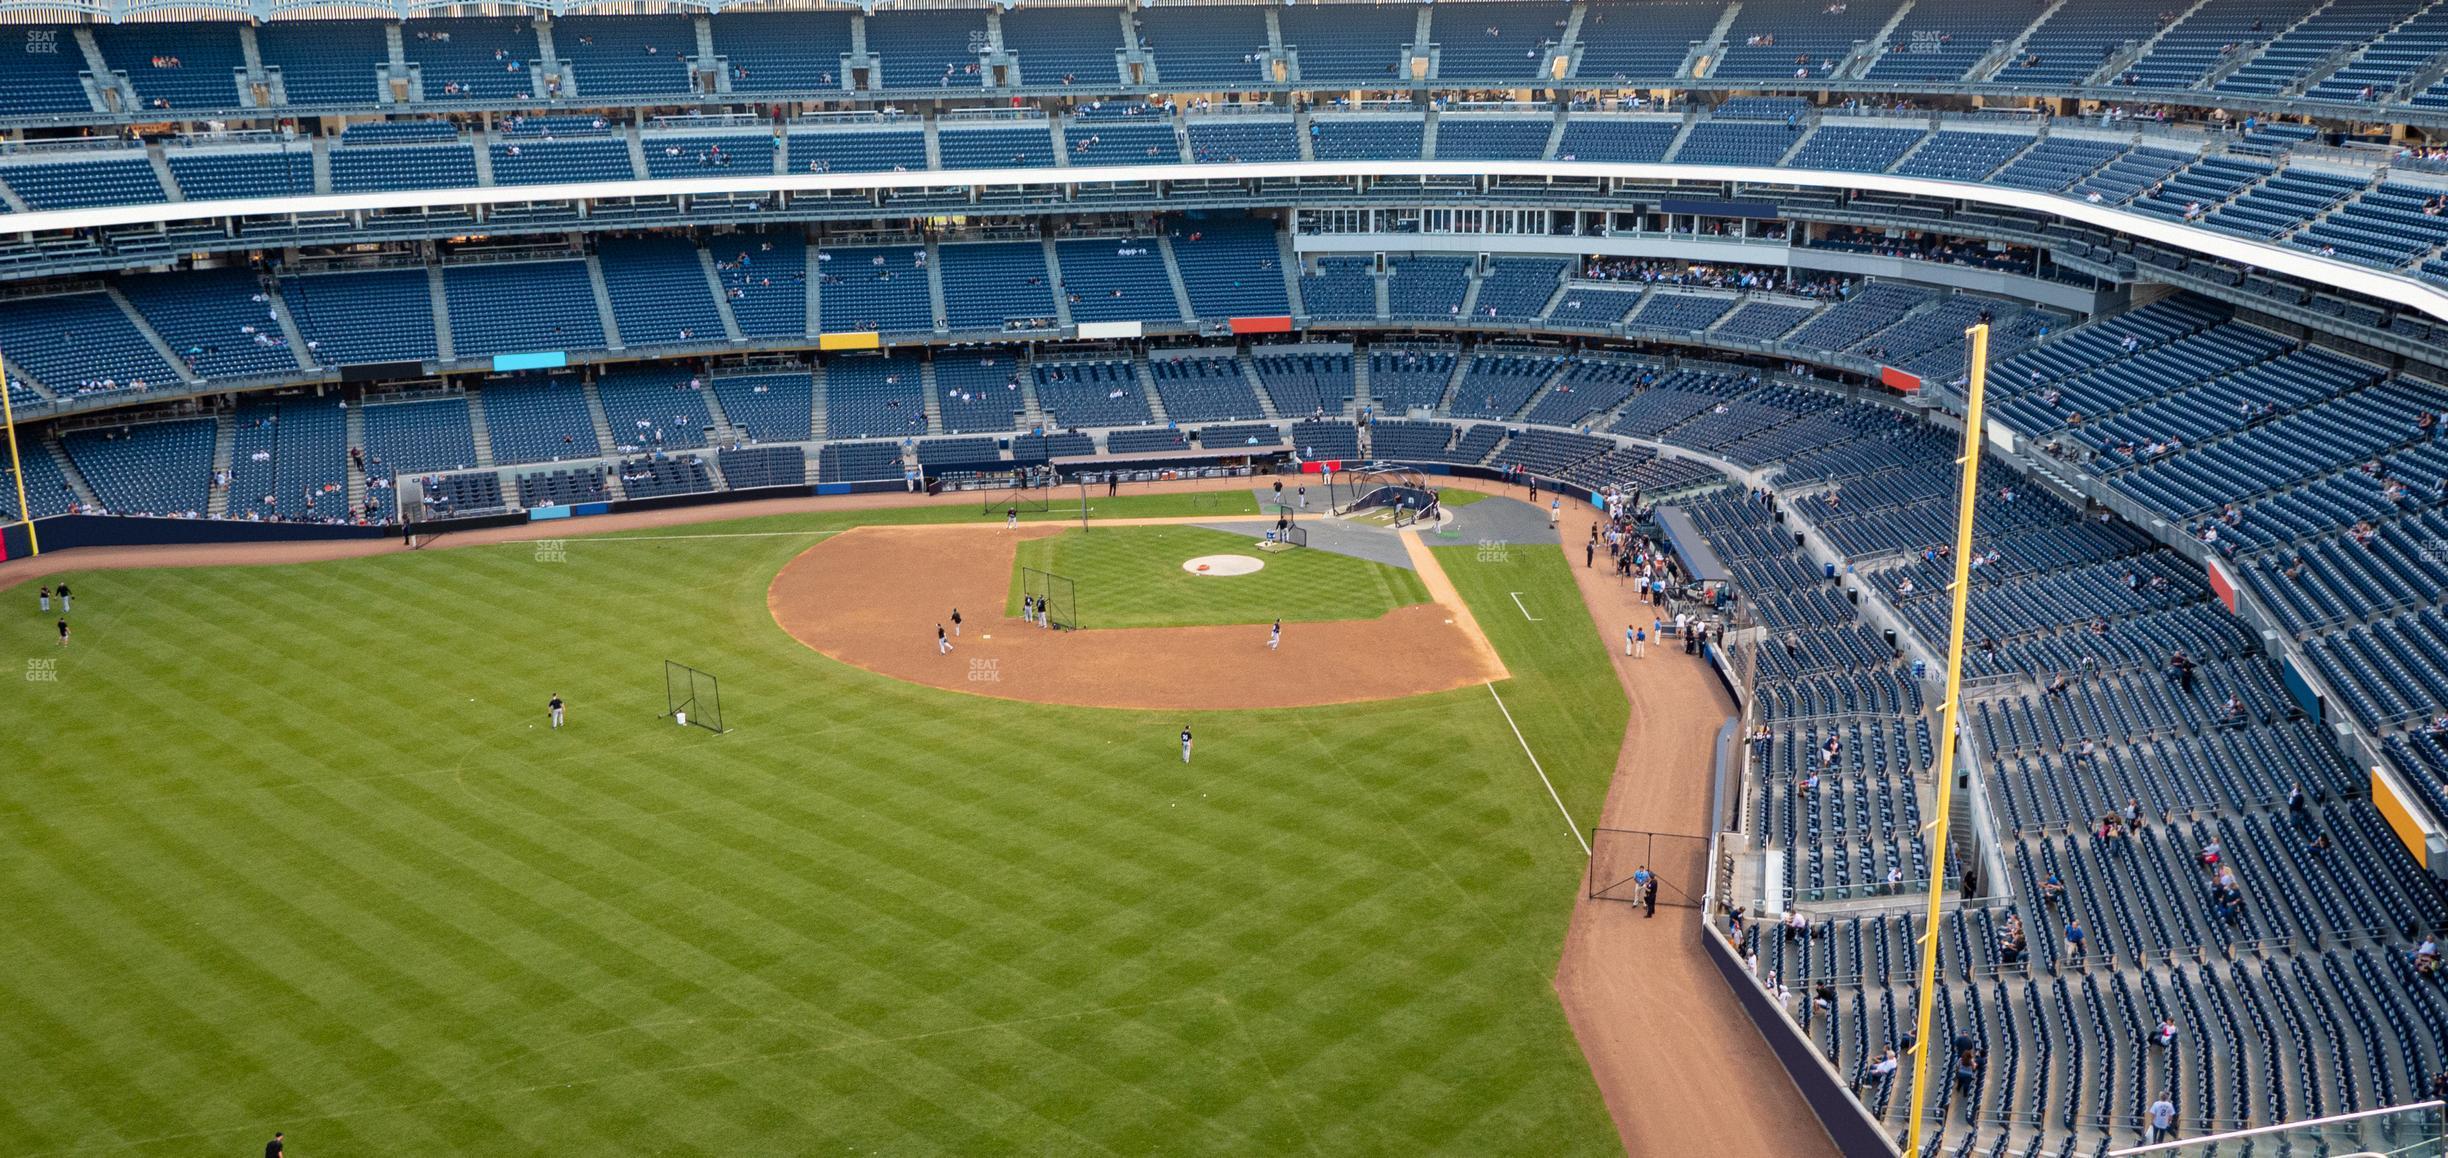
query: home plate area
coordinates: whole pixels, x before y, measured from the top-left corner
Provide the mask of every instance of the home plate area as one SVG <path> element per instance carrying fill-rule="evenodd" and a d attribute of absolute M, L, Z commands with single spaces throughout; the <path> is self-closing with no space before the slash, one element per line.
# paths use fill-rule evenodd
<path fill-rule="evenodd" d="M 1252 574 L 1262 569 L 1265 563 L 1256 557 L 1235 554 L 1198 556 L 1185 560 L 1182 564 L 1183 569 L 1193 574 L 1204 576 L 1235 576 Z"/>

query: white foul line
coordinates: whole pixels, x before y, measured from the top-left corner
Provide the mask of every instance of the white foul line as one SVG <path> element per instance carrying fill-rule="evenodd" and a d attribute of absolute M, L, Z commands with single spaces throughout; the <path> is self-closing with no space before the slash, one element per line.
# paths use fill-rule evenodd
<path fill-rule="evenodd" d="M 1544 621 L 1538 617 L 1531 615 L 1523 604 L 1519 597 L 1521 592 L 1510 592 L 1508 593 L 1527 620 L 1534 622 Z"/>
<path fill-rule="evenodd" d="M 1494 686 L 1493 681 L 1489 681 L 1486 686 L 1533 766 L 1575 839 L 1583 848 L 1585 856 L 1591 855 L 1591 848 L 1580 832 L 1578 826 L 1562 803 L 1554 787 L 1515 723 Z"/>

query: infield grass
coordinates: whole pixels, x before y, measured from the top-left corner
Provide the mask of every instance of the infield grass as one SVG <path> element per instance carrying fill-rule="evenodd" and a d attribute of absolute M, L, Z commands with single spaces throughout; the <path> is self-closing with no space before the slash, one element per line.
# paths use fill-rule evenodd
<path fill-rule="evenodd" d="M 1602 1155 L 1620 1147 L 1549 985 L 1583 861 L 1483 687 L 1395 702 L 1292 711 L 1156 714 L 1023 704 L 910 687 L 833 662 L 792 642 L 768 617 L 765 587 L 807 539 L 785 536 L 637 541 L 572 536 L 554 557 L 532 544 L 436 550 L 332 564 L 78 574 L 75 644 L 57 649 L 23 588 L 0 621 L 15 666 L 56 658 L 55 681 L 12 682 L 0 767 L 0 1149 L 18 1155 L 246 1154 L 280 1128 L 297 1155 L 924 1154 Z M 1593 819 L 1624 710 L 1611 677 L 1583 690 L 1557 563 L 1452 570 L 1513 669 L 1505 697 L 1566 801 Z M 675 727 L 660 716 L 666 657 L 719 675 L 729 735 Z M 1560 600 L 1536 632 L 1503 625 L 1514 589 Z M 1196 763 L 1181 764 L 1173 733 L 1189 721 L 1200 738 Z M 569 700 L 570 727 L 545 728 L 545 698 Z"/>
<path fill-rule="evenodd" d="M 1265 624 L 1280 616 L 1287 621 L 1371 620 L 1399 607 L 1428 601 L 1427 589 L 1410 569 L 1316 549 L 1261 551 L 1250 535 L 1179 525 L 1098 528 L 1020 542 L 1005 614 L 1018 615 L 1022 591 L 1018 567 L 1034 567 L 1073 579 L 1081 622 L 1091 628 Z M 1265 566 L 1255 573 L 1235 576 L 1197 575 L 1183 569 L 1184 560 L 1217 553 L 1259 557 Z"/>

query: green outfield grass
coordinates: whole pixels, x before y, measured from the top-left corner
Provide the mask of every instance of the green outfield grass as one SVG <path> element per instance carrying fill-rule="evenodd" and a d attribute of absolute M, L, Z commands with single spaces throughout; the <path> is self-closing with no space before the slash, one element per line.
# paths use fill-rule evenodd
<path fill-rule="evenodd" d="M 1032 567 L 1073 578 L 1081 623 L 1093 628 L 1269 623 L 1278 616 L 1290 622 L 1376 618 L 1398 607 L 1428 601 L 1426 590 L 1414 571 L 1312 548 L 1270 552 L 1257 549 L 1252 535 L 1178 525 L 1097 528 L 1020 543 L 1015 567 Z M 1253 575 L 1199 576 L 1182 569 L 1184 560 L 1210 554 L 1239 554 L 1262 558 L 1265 566 Z M 1016 568 L 1005 613 L 1017 616 L 1022 593 Z"/>
<path fill-rule="evenodd" d="M 784 531 L 833 531 L 863 525 L 903 525 L 971 523 L 1000 525 L 1005 517 L 1002 508 L 982 514 L 979 494 L 955 492 L 933 497 L 909 496 L 913 506 L 756 516 L 706 523 L 610 533 L 607 538 L 667 538 L 677 536 L 715 536 Z M 1111 497 L 1092 487 L 1088 499 L 1090 524 L 1099 519 L 1256 516 L 1259 512 L 1256 497 L 1246 489 L 1172 494 L 1125 493 Z M 1023 523 L 1079 523 L 1081 515 L 1077 491 L 1056 490 L 1047 511 L 1021 511 Z M 584 520 L 538 527 L 539 537 L 559 529 L 584 534 Z"/>
<path fill-rule="evenodd" d="M 1455 488 L 1438 489 L 1438 505 L 1448 508 L 1457 508 L 1470 505 L 1491 497 L 1480 492 Z"/>
<path fill-rule="evenodd" d="M 1180 716 L 1015 704 L 900 685 L 802 649 L 769 621 L 766 584 L 808 540 L 762 519 L 695 529 L 739 538 L 567 539 L 559 556 L 524 543 L 306 566 L 77 574 L 76 642 L 63 653 L 23 588 L 0 623 L 20 665 L 58 659 L 54 681 L 15 681 L 0 756 L 0 1149 L 13 1154 L 248 1154 L 278 1128 L 298 1155 L 1607 1154 L 1620 1148 L 1549 984 L 1583 860 L 1484 687 L 1386 704 L 1195 715 L 1197 763 L 1178 761 Z M 1542 549 L 1452 570 L 1515 672 L 1503 695 L 1570 807 L 1593 819 L 1625 710 L 1615 684 L 1572 643 L 1571 577 Z M 661 717 L 666 657 L 719 674 L 729 735 L 675 727 Z M 1511 626 L 1511 591 L 1526 591 L 1546 623 Z M 545 698 L 569 699 L 571 727 L 544 728 Z"/>

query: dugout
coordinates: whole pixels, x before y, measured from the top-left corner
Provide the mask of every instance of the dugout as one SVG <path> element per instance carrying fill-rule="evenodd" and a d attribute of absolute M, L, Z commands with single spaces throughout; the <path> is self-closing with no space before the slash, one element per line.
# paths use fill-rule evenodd
<path fill-rule="evenodd" d="M 1655 508 L 1654 517 L 1668 549 L 1672 551 L 1691 582 L 1702 588 L 1705 599 L 1712 605 L 1719 605 L 1732 595 L 1732 574 L 1685 511 L 1675 505 Z"/>

